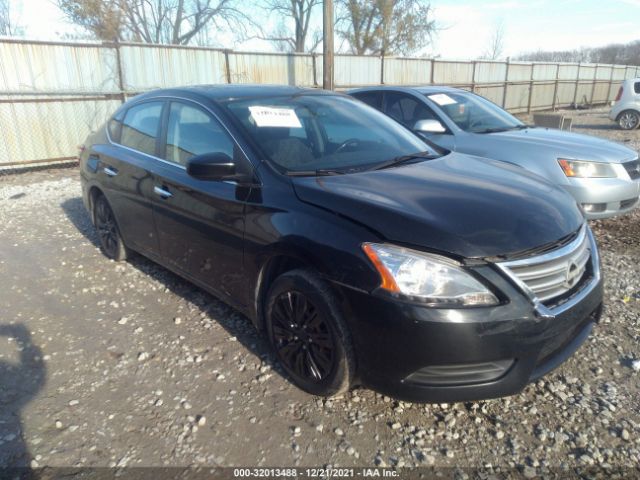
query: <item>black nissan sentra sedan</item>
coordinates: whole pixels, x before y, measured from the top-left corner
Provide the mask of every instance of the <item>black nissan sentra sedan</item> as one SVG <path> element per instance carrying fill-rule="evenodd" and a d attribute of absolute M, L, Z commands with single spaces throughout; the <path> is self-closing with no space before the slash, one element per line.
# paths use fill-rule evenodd
<path fill-rule="evenodd" d="M 350 97 L 331 92 L 280 86 L 204 86 L 153 91 L 136 97 L 121 106 L 102 129 L 87 138 L 80 164 L 84 201 L 96 226 L 105 255 L 121 261 L 134 251 L 152 259 L 242 311 L 264 333 L 291 382 L 314 395 L 330 396 L 359 383 L 404 400 L 442 402 L 512 395 L 568 358 L 586 339 L 601 313 L 602 286 L 597 249 L 591 232 L 574 200 L 565 192 L 521 168 L 504 163 L 434 149 L 394 120 Z"/>

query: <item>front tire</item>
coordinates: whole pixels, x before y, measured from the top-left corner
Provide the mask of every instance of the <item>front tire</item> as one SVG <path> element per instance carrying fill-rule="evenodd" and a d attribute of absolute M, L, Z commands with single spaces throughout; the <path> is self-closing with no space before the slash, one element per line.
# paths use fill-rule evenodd
<path fill-rule="evenodd" d="M 305 391 L 314 395 L 328 397 L 349 391 L 355 375 L 355 360 L 350 335 L 339 308 L 335 296 L 328 285 L 315 272 L 300 269 L 285 273 L 276 279 L 268 292 L 265 303 L 265 316 L 267 335 L 278 360 L 295 385 Z"/>
<path fill-rule="evenodd" d="M 126 260 L 128 253 L 127 249 L 121 237 L 119 228 L 112 210 L 107 200 L 101 193 L 95 198 L 94 207 L 94 223 L 97 230 L 101 249 L 105 256 L 116 261 L 121 261 Z"/>
<path fill-rule="evenodd" d="M 618 119 L 618 123 L 621 129 L 626 130 L 632 130 L 637 128 L 640 124 L 640 114 L 633 110 L 625 110 L 619 115 Z"/>

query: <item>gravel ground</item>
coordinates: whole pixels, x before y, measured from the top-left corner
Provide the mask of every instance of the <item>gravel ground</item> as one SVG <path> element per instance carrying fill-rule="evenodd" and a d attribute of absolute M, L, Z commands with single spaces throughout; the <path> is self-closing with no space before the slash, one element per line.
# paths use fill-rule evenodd
<path fill-rule="evenodd" d="M 121 265 L 107 260 L 97 248 L 97 239 L 81 200 L 76 168 L 0 176 L 0 306 L 0 465 L 45 466 L 376 466 L 452 466 L 478 468 L 488 472 L 518 471 L 528 478 L 547 469 L 601 467 L 631 469 L 640 465 L 640 373 L 632 367 L 640 357 L 640 246 L 640 211 L 619 219 L 596 222 L 592 224 L 599 240 L 606 279 L 606 309 L 602 322 L 582 349 L 563 366 L 514 397 L 474 403 L 424 405 L 399 402 L 362 388 L 331 401 L 312 397 L 291 386 L 276 369 L 265 343 L 241 314 L 141 256 Z M 640 132 L 619 132 L 606 118 L 605 110 L 575 113 L 578 131 L 613 138 L 640 149 Z M 638 470 L 621 470 L 625 479 L 638 474 Z"/>

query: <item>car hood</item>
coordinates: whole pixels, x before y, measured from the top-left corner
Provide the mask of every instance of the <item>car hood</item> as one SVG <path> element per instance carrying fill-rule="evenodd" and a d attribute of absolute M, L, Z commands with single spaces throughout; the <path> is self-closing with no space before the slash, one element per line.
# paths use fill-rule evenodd
<path fill-rule="evenodd" d="M 523 130 L 515 130 L 485 134 L 472 134 L 474 141 L 479 141 L 486 144 L 493 143 L 496 147 L 510 145 L 515 148 L 530 147 L 538 150 L 542 149 L 547 152 L 551 151 L 554 156 L 594 161 L 617 163 L 622 163 L 637 158 L 637 152 L 621 144 L 588 135 L 578 134 L 554 129 L 542 128 L 528 128 Z"/>
<path fill-rule="evenodd" d="M 561 189 L 518 167 L 501 162 L 451 152 L 445 157 L 388 169 L 343 175 L 315 177 L 296 177 L 292 179 L 296 193 L 302 201 L 324 208 L 373 229 L 387 241 L 411 245 L 460 257 L 484 257 L 505 256 L 530 250 L 555 242 L 577 230 L 584 221 L 574 199 Z"/>

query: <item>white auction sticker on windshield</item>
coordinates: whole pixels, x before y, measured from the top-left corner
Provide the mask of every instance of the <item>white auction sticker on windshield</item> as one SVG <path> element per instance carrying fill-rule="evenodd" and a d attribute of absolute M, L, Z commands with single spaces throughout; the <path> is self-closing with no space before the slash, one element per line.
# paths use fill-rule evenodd
<path fill-rule="evenodd" d="M 258 127 L 272 127 L 295 128 L 301 128 L 302 126 L 294 110 L 289 108 L 278 108 L 262 106 L 250 106 L 249 108 L 252 117 L 255 121 Z"/>
<path fill-rule="evenodd" d="M 429 98 L 441 106 L 449 105 L 458 103 L 455 100 L 449 96 L 445 94 L 432 94 L 434 95 L 429 95 Z"/>

